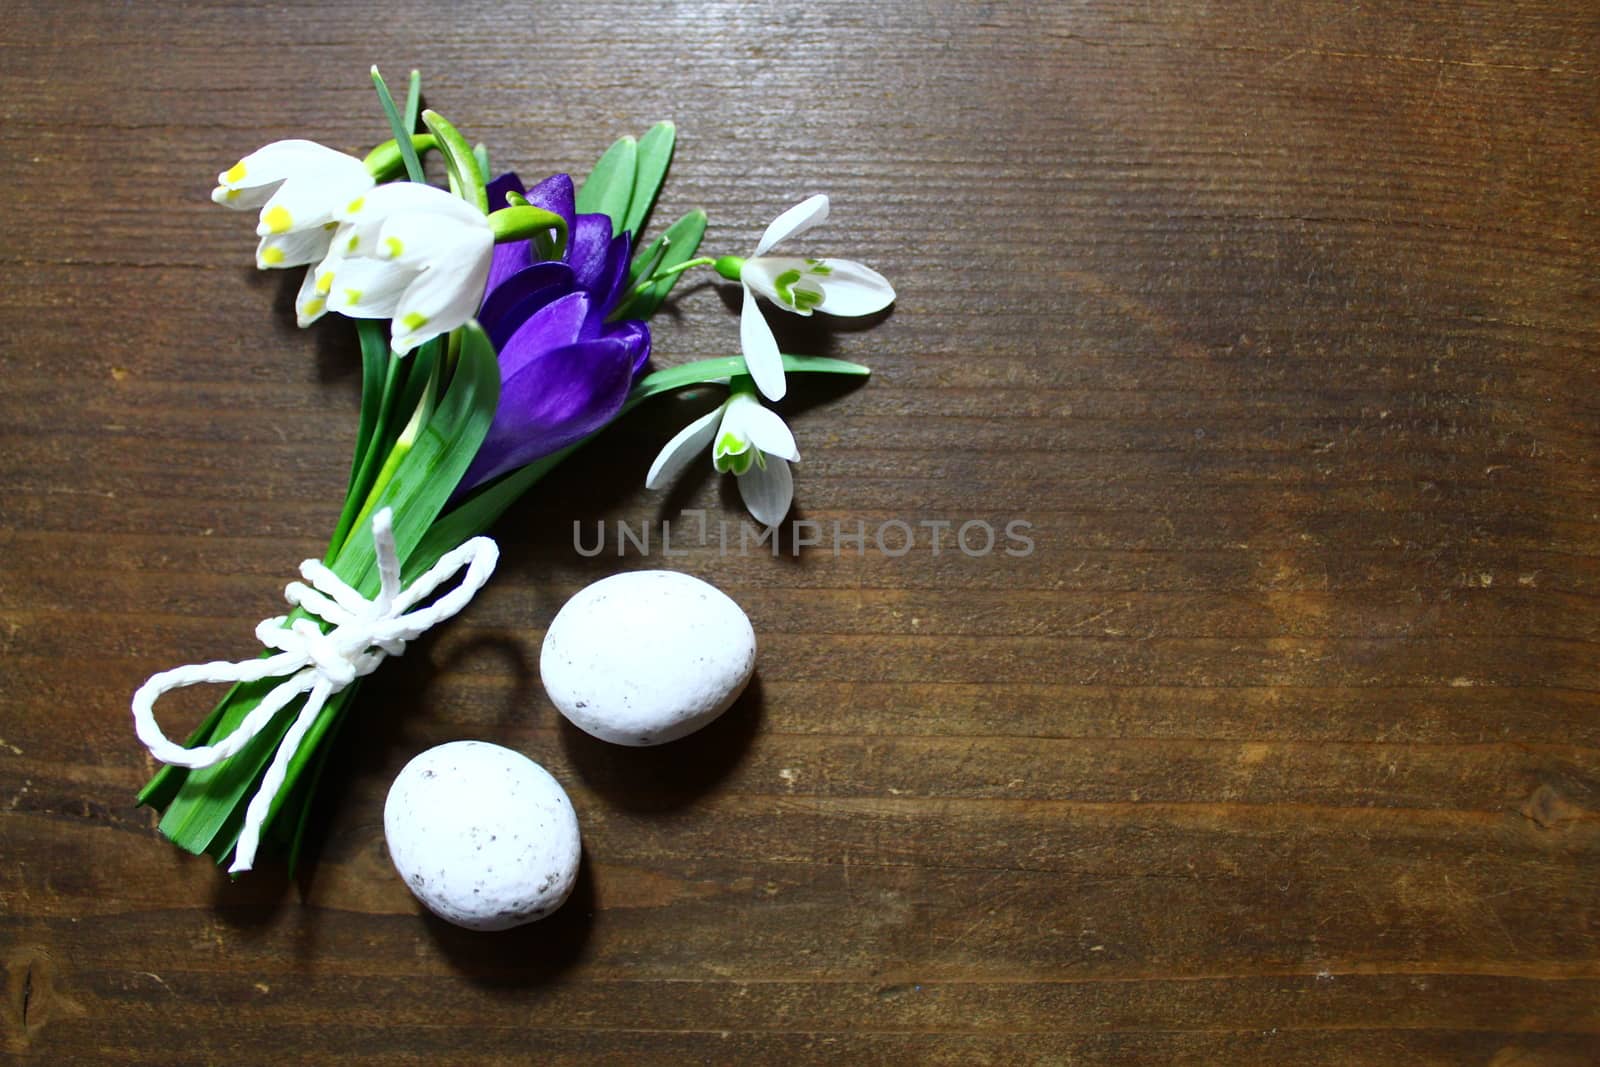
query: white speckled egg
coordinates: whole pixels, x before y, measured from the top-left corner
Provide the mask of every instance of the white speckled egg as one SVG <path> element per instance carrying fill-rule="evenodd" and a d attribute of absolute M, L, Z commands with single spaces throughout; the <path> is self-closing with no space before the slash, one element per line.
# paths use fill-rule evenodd
<path fill-rule="evenodd" d="M 706 725 L 730 707 L 748 683 L 755 665 L 756 637 L 746 614 L 733 600 L 712 585 L 689 575 L 667 570 L 620 573 L 587 586 L 564 605 L 551 624 L 542 648 L 539 671 L 552 702 L 574 725 L 603 740 L 630 746 L 650 746 L 678 739 Z"/>
<path fill-rule="evenodd" d="M 487 742 L 457 741 L 434 747 L 413 758 L 400 772 L 388 793 L 384 814 L 385 834 L 392 862 L 412 893 L 435 915 L 459 926 L 480 930 L 500 930 L 541 919 L 556 910 L 568 897 L 576 877 L 581 851 L 578 823 L 570 801 L 560 784 L 542 767 L 517 752 Z"/>

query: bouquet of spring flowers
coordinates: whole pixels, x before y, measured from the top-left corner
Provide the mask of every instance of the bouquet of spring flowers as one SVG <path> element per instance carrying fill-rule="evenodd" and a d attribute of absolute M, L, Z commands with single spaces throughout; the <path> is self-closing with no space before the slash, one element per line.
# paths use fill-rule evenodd
<path fill-rule="evenodd" d="M 640 240 L 673 154 L 676 133 L 670 122 L 613 143 L 581 186 L 559 173 L 528 187 L 512 172 L 493 177 L 488 154 L 437 113 L 420 110 L 420 80 L 413 72 L 404 102 L 396 103 L 375 67 L 371 73 L 393 136 L 360 159 L 305 139 L 269 143 L 219 175 L 214 201 L 258 216 L 257 267 L 306 271 L 294 307 L 303 327 L 332 312 L 356 322 L 364 376 L 356 444 L 345 498 L 323 559 L 307 561 L 285 593 L 294 610 L 256 627 L 265 650 L 258 659 L 193 665 L 154 675 L 132 703 L 138 736 L 164 764 L 138 798 L 161 811 L 160 830 L 178 846 L 249 871 L 264 842 L 297 857 L 315 784 L 361 679 L 428 627 L 459 611 L 491 574 L 497 552 L 483 533 L 516 498 L 606 426 L 651 397 L 695 386 L 724 385 L 728 399 L 669 440 L 648 470 L 646 486 L 660 487 L 709 447 L 715 470 L 736 474 L 742 498 L 757 521 L 776 526 L 793 502 L 790 464 L 800 459 L 793 433 L 764 401 L 782 399 L 788 372 L 866 375 L 867 368 L 838 360 L 781 354 L 761 302 L 793 314 L 868 315 L 888 307 L 894 291 L 881 276 L 855 261 L 774 255 L 774 246 L 826 220 L 828 198 L 815 195 L 776 217 L 749 258 L 699 256 L 708 216 L 693 210 L 641 247 Z M 651 371 L 652 320 L 684 271 L 706 267 L 743 288 L 739 354 Z M 166 691 L 203 681 L 233 686 L 182 746 L 165 737 L 154 719 L 154 704 Z M 421 161 L 430 152 L 442 157 L 449 189 L 428 185 Z M 436 597 L 439 588 L 464 568 L 461 584 Z"/>

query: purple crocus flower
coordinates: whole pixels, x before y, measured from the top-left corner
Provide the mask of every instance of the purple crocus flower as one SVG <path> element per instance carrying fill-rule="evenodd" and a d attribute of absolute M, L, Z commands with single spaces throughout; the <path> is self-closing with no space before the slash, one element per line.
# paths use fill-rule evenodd
<path fill-rule="evenodd" d="M 568 224 L 568 243 L 562 260 L 538 261 L 531 239 L 496 246 L 478 319 L 499 355 L 502 384 L 498 408 L 486 438 L 460 485 L 464 491 L 569 445 L 607 424 L 617 413 L 650 353 L 649 329 L 641 321 L 605 321 L 625 296 L 630 257 L 630 239 L 626 233 L 612 237 L 612 220 L 604 214 L 576 214 L 574 186 L 569 175 L 557 174 L 526 191 L 515 174 L 505 174 L 488 184 L 489 210 L 506 207 L 508 191 L 524 195 L 530 204 L 561 216 Z"/>

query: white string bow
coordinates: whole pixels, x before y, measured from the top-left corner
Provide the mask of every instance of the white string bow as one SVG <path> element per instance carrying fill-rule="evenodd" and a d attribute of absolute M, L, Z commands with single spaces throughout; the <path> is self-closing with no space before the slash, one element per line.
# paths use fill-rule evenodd
<path fill-rule="evenodd" d="M 285 778 L 289 762 L 329 697 L 376 669 L 386 657 L 403 655 L 406 643 L 462 610 L 491 576 L 499 556 L 497 544 L 488 537 L 476 536 L 445 556 L 407 588 L 402 587 L 389 507 L 376 512 L 371 523 L 381 588 L 376 598 L 368 601 L 318 560 L 308 558 L 299 569 L 307 584 L 292 581 L 285 589 L 286 600 L 334 625 L 326 634 L 309 618 L 289 623 L 285 615 L 267 619 L 256 626 L 256 638 L 279 653 L 273 656 L 237 662 L 219 661 L 183 666 L 153 675 L 136 692 L 131 703 L 136 733 L 148 750 L 164 763 L 191 768 L 209 767 L 237 753 L 298 695 L 310 691 L 304 706 L 280 743 L 273 760 L 248 806 L 229 872 L 250 871 L 268 811 Z M 154 703 L 168 691 L 196 684 L 249 682 L 271 677 L 284 678 L 232 732 L 215 744 L 186 748 L 165 737 L 154 718 Z M 426 608 L 408 611 L 464 566 L 468 569 L 460 584 Z"/>

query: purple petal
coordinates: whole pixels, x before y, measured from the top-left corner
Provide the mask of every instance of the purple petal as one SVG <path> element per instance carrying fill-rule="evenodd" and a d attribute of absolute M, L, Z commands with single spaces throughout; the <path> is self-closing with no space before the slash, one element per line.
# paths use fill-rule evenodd
<path fill-rule="evenodd" d="M 649 358 L 651 350 L 651 339 L 648 327 L 644 322 L 636 320 L 627 320 L 613 324 L 605 336 L 622 340 L 631 354 L 633 374 L 637 375 Z"/>
<path fill-rule="evenodd" d="M 486 286 L 486 294 L 484 306 L 488 306 L 488 296 L 519 271 L 528 268 L 533 262 L 533 249 L 531 240 L 522 240 L 495 245 L 492 254 L 491 264 Z"/>
<path fill-rule="evenodd" d="M 526 192 L 526 198 L 530 204 L 558 215 L 565 221 L 569 232 L 573 230 L 575 217 L 575 194 L 572 179 L 567 174 L 554 174 Z"/>
<path fill-rule="evenodd" d="M 608 309 L 623 296 L 621 289 L 629 272 L 631 240 L 627 233 L 623 233 L 614 238 L 609 244 L 603 269 L 593 285 L 588 287 L 598 306 Z"/>
<path fill-rule="evenodd" d="M 631 385 L 632 367 L 627 342 L 610 338 L 557 347 L 542 351 L 524 365 L 520 373 L 506 375 L 494 420 L 485 441 L 461 483 L 465 490 L 572 443 L 605 425 L 619 410 Z"/>
<path fill-rule="evenodd" d="M 479 320 L 498 352 L 522 324 L 538 310 L 572 289 L 574 283 L 571 270 L 562 263 L 544 262 L 526 267 L 491 287 L 479 312 Z"/>
<path fill-rule="evenodd" d="M 565 295 L 541 308 L 519 325 L 503 345 L 497 346 L 502 380 L 508 381 L 540 358 L 542 354 L 554 348 L 572 345 L 578 341 L 591 307 L 589 296 L 581 291 Z"/>
<path fill-rule="evenodd" d="M 513 172 L 507 172 L 490 181 L 486 187 L 489 211 L 499 210 L 508 206 L 507 192 L 515 192 L 520 195 L 526 195 L 526 191 L 519 177 Z"/>
<path fill-rule="evenodd" d="M 612 240 L 611 232 L 612 222 L 605 214 L 587 214 L 578 216 L 569 238 L 566 261 L 573 269 L 579 286 L 592 292 L 608 268 L 607 257 Z"/>

